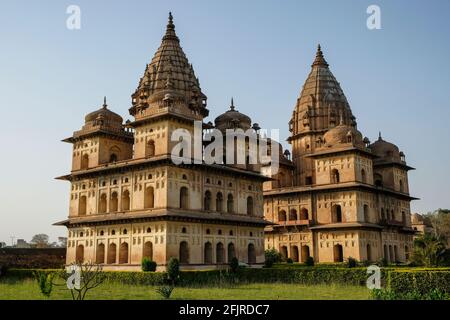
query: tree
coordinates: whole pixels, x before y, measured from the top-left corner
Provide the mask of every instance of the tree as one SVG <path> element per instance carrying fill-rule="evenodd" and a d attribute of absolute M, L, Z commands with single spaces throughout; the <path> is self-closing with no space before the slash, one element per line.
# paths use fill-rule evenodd
<path fill-rule="evenodd" d="M 87 292 L 101 285 L 106 279 L 106 275 L 102 271 L 102 267 L 93 263 L 89 262 L 90 263 L 74 263 L 69 266 L 69 271 L 70 269 L 75 270 L 70 275 L 66 270 L 60 271 L 60 277 L 65 281 L 62 285 L 66 286 L 70 283 L 73 285 L 69 288 L 73 300 L 84 300 Z M 77 283 L 77 276 L 79 280 L 79 287 Z"/>
<path fill-rule="evenodd" d="M 58 239 L 59 247 L 64 248 L 68 247 L 67 246 L 67 237 L 58 237 Z"/>
<path fill-rule="evenodd" d="M 439 239 L 444 240 L 448 243 L 450 242 L 450 209 L 438 209 L 428 213 L 424 216 L 429 219 L 433 228 L 434 236 Z"/>
<path fill-rule="evenodd" d="M 43 248 L 48 247 L 49 243 L 49 236 L 45 234 L 37 234 L 33 236 L 31 242 L 33 244 L 38 248 Z"/>
<path fill-rule="evenodd" d="M 414 250 L 411 258 L 412 262 L 418 265 L 429 267 L 434 266 L 438 266 L 442 262 L 445 251 L 445 246 L 444 242 L 433 235 L 426 234 L 419 237 L 414 240 Z"/>
<path fill-rule="evenodd" d="M 282 261 L 282 258 L 281 253 L 280 253 L 274 248 L 273 248 L 265 251 L 265 267 L 269 268 L 273 266 L 274 263 L 277 263 Z"/>

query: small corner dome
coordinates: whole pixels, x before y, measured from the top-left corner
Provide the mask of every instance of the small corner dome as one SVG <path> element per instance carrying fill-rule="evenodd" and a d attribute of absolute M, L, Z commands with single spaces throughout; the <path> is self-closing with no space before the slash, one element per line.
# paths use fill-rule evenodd
<path fill-rule="evenodd" d="M 103 106 L 99 109 L 86 115 L 85 118 L 85 123 L 92 122 L 96 120 L 101 119 L 106 121 L 110 123 L 116 123 L 122 125 L 123 119 L 121 116 L 115 113 L 107 108 L 106 99 L 105 100 Z"/>
<path fill-rule="evenodd" d="M 334 145 L 346 143 L 351 143 L 354 145 L 363 145 L 363 136 L 355 127 L 343 124 L 341 124 L 327 131 L 324 135 L 324 139 L 327 145 Z"/>
<path fill-rule="evenodd" d="M 227 129 L 240 128 L 246 130 L 252 127 L 252 122 L 250 117 L 236 110 L 232 99 L 231 105 L 229 110 L 215 118 L 214 123 L 215 121 L 215 127 L 219 129 Z"/>
<path fill-rule="evenodd" d="M 400 160 L 401 156 L 399 149 L 395 144 L 389 142 L 382 139 L 381 135 L 380 135 L 377 141 L 376 141 L 369 146 L 369 147 L 373 153 L 374 154 L 382 158 L 390 158 L 398 160 Z"/>

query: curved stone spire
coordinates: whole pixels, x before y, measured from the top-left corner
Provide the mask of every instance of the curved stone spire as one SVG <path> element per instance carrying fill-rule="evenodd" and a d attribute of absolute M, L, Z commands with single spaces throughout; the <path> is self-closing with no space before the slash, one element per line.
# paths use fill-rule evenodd
<path fill-rule="evenodd" d="M 355 119 L 352 114 L 351 109 L 343 92 L 339 83 L 331 72 L 322 52 L 320 45 L 318 45 L 316 55 L 309 74 L 304 84 L 296 105 L 290 124 L 293 137 L 298 134 L 313 131 L 325 131 L 339 124 L 342 116 L 342 123 L 348 125 L 356 125 Z"/>
<path fill-rule="evenodd" d="M 198 79 L 195 75 L 193 68 L 180 45 L 180 41 L 175 32 L 175 26 L 173 22 L 173 16 L 169 12 L 169 17 L 165 32 L 161 44 L 154 55 L 151 61 L 146 67 L 144 74 L 140 80 L 138 87 L 132 97 L 132 106 L 130 109 L 130 114 L 135 116 L 138 110 L 144 110 L 153 106 L 160 107 L 169 100 L 178 106 L 183 105 L 187 108 L 194 109 L 196 113 L 205 116 L 209 113 L 206 107 L 206 96 L 202 93 Z"/>

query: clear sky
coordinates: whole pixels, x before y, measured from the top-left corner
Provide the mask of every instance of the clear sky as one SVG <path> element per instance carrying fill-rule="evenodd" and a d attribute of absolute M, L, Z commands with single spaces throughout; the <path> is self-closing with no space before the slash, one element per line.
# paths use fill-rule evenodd
<path fill-rule="evenodd" d="M 68 214 L 69 183 L 53 179 L 70 171 L 71 145 L 59 141 L 81 127 L 85 114 L 100 107 L 105 94 L 110 108 L 127 119 L 131 93 L 135 90 L 139 79 L 160 43 L 169 11 L 173 12 L 176 29 L 182 45 L 199 78 L 211 112 L 210 120 L 227 109 L 232 95 L 238 110 L 247 114 L 264 128 L 279 128 L 283 141 L 288 135 L 287 124 L 303 83 L 309 71 L 319 41 L 333 73 L 341 84 L 358 122 L 358 128 L 374 142 L 380 130 L 384 139 L 396 143 L 406 155 L 407 162 L 418 169 L 409 173 L 410 192 L 422 200 L 412 202 L 412 211 L 425 212 L 441 207 L 450 208 L 450 149 L 448 141 L 450 137 L 450 1 L 366 1 L 362 0 L 348 1 L 199 1 L 94 1 L 38 1 L 2 0 L 0 11 L 0 108 L 2 120 L 0 135 L 2 150 L 0 160 L 0 241 L 11 242 L 10 235 L 30 240 L 34 233 L 48 233 L 53 240 L 66 234 L 65 228 L 50 226 L 54 222 L 65 219 Z M 81 8 L 81 30 L 66 29 L 67 7 L 73 3 Z M 376 3 L 381 9 L 381 30 L 368 30 L 366 7 Z"/>

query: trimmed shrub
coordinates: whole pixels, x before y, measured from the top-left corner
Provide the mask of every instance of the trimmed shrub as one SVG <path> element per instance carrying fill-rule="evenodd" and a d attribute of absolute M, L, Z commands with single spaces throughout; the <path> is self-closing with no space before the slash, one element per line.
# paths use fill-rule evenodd
<path fill-rule="evenodd" d="M 144 257 L 141 263 L 142 271 L 147 272 L 152 271 L 156 271 L 157 263 L 153 261 L 148 258 Z"/>
<path fill-rule="evenodd" d="M 170 258 L 167 268 L 167 270 L 168 280 L 174 283 L 178 280 L 180 272 L 178 259 L 171 257 L 173 258 Z"/>
<path fill-rule="evenodd" d="M 236 273 L 238 271 L 239 267 L 239 262 L 237 258 L 235 257 L 233 257 L 229 264 L 231 272 Z"/>
<path fill-rule="evenodd" d="M 273 249 L 265 250 L 265 260 L 264 267 L 269 268 L 271 268 L 275 262 L 276 263 L 277 263 L 282 261 L 282 257 L 281 255 L 276 249 L 272 248 Z"/>
<path fill-rule="evenodd" d="M 347 261 L 347 267 L 352 268 L 358 267 L 357 266 L 357 260 L 351 257 L 349 257 Z"/>
<path fill-rule="evenodd" d="M 445 293 L 450 293 L 450 271 L 445 269 L 437 270 L 418 269 L 416 270 L 399 270 L 389 271 L 388 276 L 388 288 L 398 294 L 404 294 L 415 291 L 422 295 L 427 294 L 435 290 Z"/>
<path fill-rule="evenodd" d="M 314 258 L 310 256 L 308 256 L 305 262 L 306 266 L 314 266 Z"/>
<path fill-rule="evenodd" d="M 289 264 L 293 264 L 293 260 L 291 258 L 287 258 L 286 263 Z"/>

